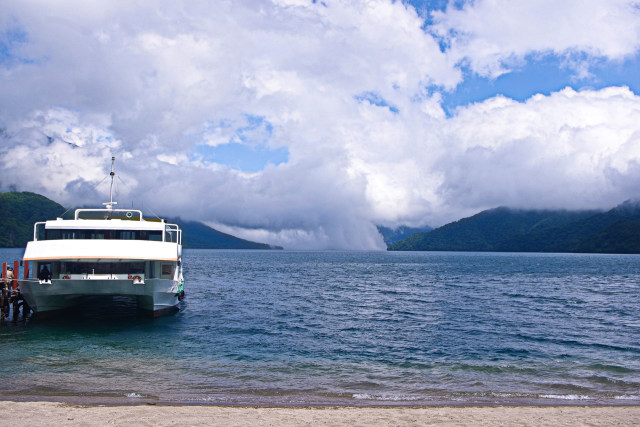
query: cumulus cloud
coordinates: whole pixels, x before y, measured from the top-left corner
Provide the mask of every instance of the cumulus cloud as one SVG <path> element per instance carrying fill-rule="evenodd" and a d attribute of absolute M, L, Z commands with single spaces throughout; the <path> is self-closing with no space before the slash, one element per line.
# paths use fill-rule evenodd
<path fill-rule="evenodd" d="M 0 18 L 0 187 L 39 192 L 67 205 L 103 202 L 109 189 L 100 184 L 109 171 L 111 155 L 117 156 L 118 201 L 125 206 L 147 207 L 161 214 L 203 221 L 239 236 L 292 248 L 384 248 L 374 225 L 439 225 L 496 205 L 579 208 L 608 207 L 636 194 L 640 178 L 638 151 L 640 99 L 626 87 L 585 90 L 568 89 L 520 102 L 496 95 L 476 104 L 459 107 L 451 117 L 442 111 L 442 94 L 454 90 L 462 80 L 461 61 L 467 61 L 478 73 L 497 74 L 512 60 L 533 53 L 580 51 L 616 60 L 638 48 L 638 17 L 632 3 L 589 3 L 582 7 L 594 13 L 606 9 L 614 22 L 603 28 L 607 41 L 588 36 L 586 28 L 593 23 L 583 10 L 561 10 L 573 32 L 568 36 L 564 27 L 545 27 L 544 41 L 521 35 L 521 29 L 534 28 L 538 15 L 515 3 L 476 1 L 456 10 L 453 6 L 433 15 L 433 28 L 411 6 L 388 0 L 342 2 L 278 1 L 256 3 L 248 0 L 229 2 L 94 2 L 90 9 L 77 2 L 12 2 Z M 217 158 L 215 150 L 236 145 L 258 153 L 279 153 L 279 161 L 264 161 L 259 170 L 245 169 Z M 493 11 L 493 26 L 474 22 Z M 619 24 L 625 31 L 608 31 Z M 518 17 L 523 25 L 510 24 Z"/>
<path fill-rule="evenodd" d="M 444 133 L 451 146 L 438 160 L 437 168 L 443 174 L 443 183 L 439 188 L 443 198 L 454 206 L 463 207 L 509 205 L 531 208 L 563 208 L 608 207 L 634 195 L 622 181 L 638 183 L 638 166 L 640 162 L 640 125 L 636 118 L 640 111 L 640 98 L 625 87 L 613 87 L 597 91 L 587 90 L 577 92 L 570 88 L 545 96 L 537 95 L 521 103 L 502 97 L 497 97 L 459 110 L 457 116 L 446 123 Z"/>
<path fill-rule="evenodd" d="M 68 110 L 56 108 L 45 111 L 35 111 L 23 120 L 10 123 L 0 136 L 2 144 L 0 162 L 2 173 L 0 184 L 6 187 L 23 189 L 46 194 L 62 203 L 70 203 L 81 197 L 91 197 L 96 195 L 93 183 L 97 183 L 104 179 L 104 164 L 111 154 L 121 149 L 121 142 L 106 130 L 108 126 L 108 118 L 95 116 L 83 117 Z M 126 157 L 126 152 L 121 153 Z"/>
<path fill-rule="evenodd" d="M 507 0 L 477 0 L 465 3 L 460 9 L 451 2 L 446 10 L 433 12 L 434 25 L 430 28 L 447 47 L 455 61 L 467 63 L 473 71 L 485 76 L 496 77 L 521 64 L 527 55 L 539 55 L 552 54 L 569 58 L 577 73 L 583 77 L 589 58 L 604 58 L 611 60 L 620 60 L 636 53 L 640 47 L 640 3 L 634 0 L 565 0 L 560 2 L 552 0 L 537 0 L 522 2 L 515 2 Z M 579 59 L 585 53 L 588 58 Z"/>

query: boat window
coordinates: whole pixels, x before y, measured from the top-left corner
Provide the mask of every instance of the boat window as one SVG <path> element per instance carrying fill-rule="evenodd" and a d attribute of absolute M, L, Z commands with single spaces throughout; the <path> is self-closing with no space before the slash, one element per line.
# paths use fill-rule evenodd
<path fill-rule="evenodd" d="M 173 264 L 162 264 L 162 275 L 165 276 L 173 276 Z"/>
<path fill-rule="evenodd" d="M 120 239 L 125 240 L 131 240 L 135 239 L 135 232 L 133 231 L 120 231 Z"/>
<path fill-rule="evenodd" d="M 44 229 L 44 236 L 38 236 L 39 240 L 81 239 L 134 240 L 143 240 L 162 241 L 162 231 L 130 230 L 102 230 L 80 229 Z M 175 238 L 167 241 L 175 242 Z"/>
<path fill-rule="evenodd" d="M 35 226 L 35 232 L 37 240 L 45 240 L 46 238 L 46 232 L 45 225 L 42 221 L 41 223 L 37 223 Z"/>
<path fill-rule="evenodd" d="M 37 262 L 36 265 L 36 277 L 42 280 L 49 279 L 57 271 L 56 266 L 57 263 L 45 262 Z"/>
<path fill-rule="evenodd" d="M 144 262 L 54 262 L 54 269 L 61 274 L 144 274 Z"/>
<path fill-rule="evenodd" d="M 177 231 L 175 228 L 167 227 L 165 229 L 165 240 L 166 242 L 177 243 Z"/>

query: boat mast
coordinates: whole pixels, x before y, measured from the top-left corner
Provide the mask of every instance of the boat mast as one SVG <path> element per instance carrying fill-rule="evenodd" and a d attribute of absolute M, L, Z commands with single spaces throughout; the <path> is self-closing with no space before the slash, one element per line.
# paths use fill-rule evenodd
<path fill-rule="evenodd" d="M 115 157 L 112 157 L 112 162 L 110 176 L 111 176 L 110 197 L 110 201 L 107 203 L 103 203 L 103 205 L 105 205 L 108 210 L 113 210 L 113 205 L 117 204 L 118 203 L 113 201 L 113 187 L 115 174 L 114 169 Z"/>

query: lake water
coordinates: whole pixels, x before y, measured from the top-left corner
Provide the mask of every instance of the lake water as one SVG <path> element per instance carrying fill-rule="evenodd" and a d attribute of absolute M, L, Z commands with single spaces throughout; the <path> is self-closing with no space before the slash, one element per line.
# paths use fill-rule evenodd
<path fill-rule="evenodd" d="M 640 404 L 640 255 L 370 252 L 317 252 L 186 250 L 183 258 L 186 297 L 178 314 L 157 319 L 142 317 L 129 300 L 117 300 L 104 309 L 86 308 L 63 318 L 41 320 L 30 318 L 0 326 L 3 367 L 0 371 L 0 399 L 39 399 L 107 403 L 160 402 L 206 404 L 342 404 L 346 405 L 512 403 Z M 21 250 L 0 250 L 0 261 L 12 261 L 22 256 Z"/>

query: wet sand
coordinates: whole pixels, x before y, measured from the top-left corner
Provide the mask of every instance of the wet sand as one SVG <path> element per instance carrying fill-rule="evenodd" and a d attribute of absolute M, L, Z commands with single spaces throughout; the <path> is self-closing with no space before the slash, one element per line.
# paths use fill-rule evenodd
<path fill-rule="evenodd" d="M 160 405 L 88 406 L 51 402 L 11 402 L 5 401 L 0 403 L 2 425 L 30 426 L 73 425 L 90 426 L 182 426 L 333 426 L 412 426 L 435 425 L 467 425 L 471 426 L 522 425 L 574 426 L 579 425 L 617 426 L 638 425 L 640 421 L 640 406 L 556 406 L 542 407 L 530 406 L 444 407 L 252 407 L 226 406 L 180 406 Z"/>

